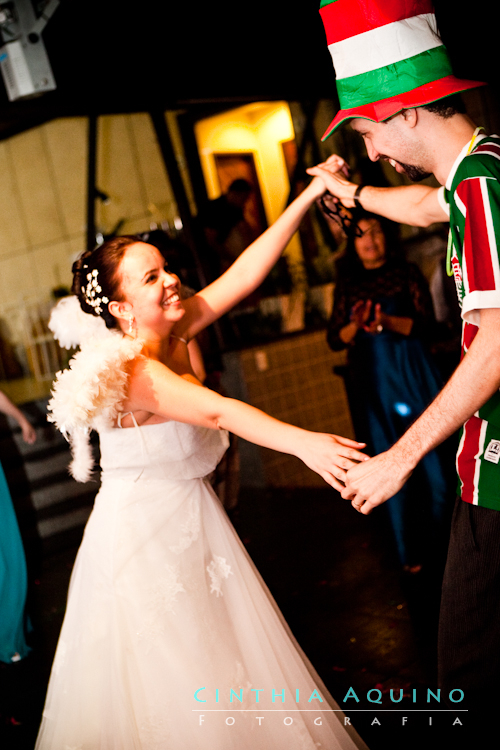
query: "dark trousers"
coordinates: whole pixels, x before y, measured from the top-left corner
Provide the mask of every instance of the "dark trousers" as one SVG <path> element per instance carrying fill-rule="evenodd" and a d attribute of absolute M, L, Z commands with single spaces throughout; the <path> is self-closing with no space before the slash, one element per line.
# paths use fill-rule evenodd
<path fill-rule="evenodd" d="M 448 554 L 443 582 L 438 644 L 438 669 L 440 686 L 443 690 L 443 697 L 447 697 L 452 689 L 462 689 L 466 698 L 460 703 L 453 703 L 453 707 L 469 708 L 476 716 L 480 711 L 483 718 L 497 717 L 500 709 L 500 512 L 468 504 L 459 499 L 456 503 L 453 516 Z M 452 696 L 457 700 L 458 692 Z"/>

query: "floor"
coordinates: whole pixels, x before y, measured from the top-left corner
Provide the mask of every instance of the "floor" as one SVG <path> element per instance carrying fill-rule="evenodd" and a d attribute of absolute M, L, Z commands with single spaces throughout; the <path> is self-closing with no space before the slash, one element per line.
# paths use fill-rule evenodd
<path fill-rule="evenodd" d="M 357 514 L 333 490 L 245 490 L 241 492 L 237 507 L 230 513 L 235 527 L 280 606 L 297 639 L 345 713 L 372 750 L 425 748 L 432 750 L 450 745 L 465 746 L 468 716 L 457 702 L 455 711 L 431 696 L 428 703 L 427 689 L 436 692 L 435 643 L 441 567 L 440 555 L 417 575 L 402 574 L 396 559 L 383 512 L 377 512 L 367 517 Z M 0 667 L 0 750 L 33 750 L 48 676 L 64 612 L 66 592 L 77 545 L 75 540 L 68 546 L 32 564 L 30 606 L 33 629 L 33 654 L 18 664 Z"/>

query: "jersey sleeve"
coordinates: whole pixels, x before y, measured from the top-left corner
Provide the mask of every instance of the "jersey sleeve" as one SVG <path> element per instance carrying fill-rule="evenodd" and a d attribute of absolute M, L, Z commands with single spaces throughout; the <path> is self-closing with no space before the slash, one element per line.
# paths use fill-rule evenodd
<path fill-rule="evenodd" d="M 481 309 L 500 308 L 500 183 L 492 174 L 472 175 L 461 182 L 456 189 L 456 201 L 464 217 L 463 254 L 462 265 L 464 292 L 462 303 L 462 316 L 465 321 L 479 326 Z"/>
<path fill-rule="evenodd" d="M 437 196 L 439 204 L 447 216 L 449 217 L 450 213 L 450 209 L 447 194 L 443 185 L 438 190 Z"/>

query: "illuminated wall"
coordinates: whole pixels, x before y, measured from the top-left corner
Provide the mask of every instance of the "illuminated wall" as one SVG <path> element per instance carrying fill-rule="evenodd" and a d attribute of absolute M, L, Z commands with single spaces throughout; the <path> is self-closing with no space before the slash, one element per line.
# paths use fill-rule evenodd
<path fill-rule="evenodd" d="M 273 223 L 283 210 L 290 189 L 282 146 L 281 143 L 295 138 L 292 120 L 288 104 L 284 102 L 263 102 L 245 105 L 200 121 L 195 125 L 195 133 L 208 194 L 211 199 L 220 196 L 220 191 L 215 164 L 214 154 L 235 153 L 253 153 L 261 192 L 268 223 Z M 295 235 L 285 251 L 291 258 L 302 258 L 299 236 Z"/>
<path fill-rule="evenodd" d="M 52 288 L 62 285 L 71 286 L 71 262 L 86 248 L 87 152 L 87 119 L 75 117 L 54 120 L 0 142 L 0 312 L 0 325 L 7 326 L 7 338 L 16 341 L 20 340 L 22 305 L 25 300 L 50 300 Z M 134 233 L 148 230 L 152 224 L 174 223 L 178 211 L 149 116 L 144 113 L 100 116 L 98 128 L 97 186 L 110 197 L 109 205 L 96 201 L 96 224 L 100 231 L 109 232 L 124 218 L 120 233 Z"/>

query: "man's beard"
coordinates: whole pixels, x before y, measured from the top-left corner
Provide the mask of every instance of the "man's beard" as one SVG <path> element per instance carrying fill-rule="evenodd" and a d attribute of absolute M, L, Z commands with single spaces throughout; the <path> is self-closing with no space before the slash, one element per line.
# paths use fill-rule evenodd
<path fill-rule="evenodd" d="M 399 162 L 398 162 L 403 169 L 407 177 L 413 182 L 418 182 L 431 176 L 431 173 L 426 171 L 420 167 L 416 166 L 409 165 Z"/>
<path fill-rule="evenodd" d="M 411 165 L 401 162 L 390 157 L 386 155 L 382 154 L 379 158 L 384 160 L 390 163 L 394 168 L 397 163 L 404 171 L 404 172 L 409 179 L 414 182 L 418 182 L 431 176 L 432 173 L 425 170 L 421 167 Z"/>

